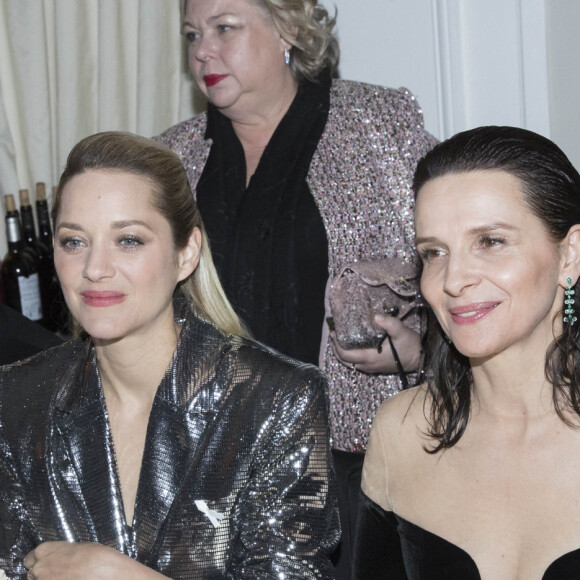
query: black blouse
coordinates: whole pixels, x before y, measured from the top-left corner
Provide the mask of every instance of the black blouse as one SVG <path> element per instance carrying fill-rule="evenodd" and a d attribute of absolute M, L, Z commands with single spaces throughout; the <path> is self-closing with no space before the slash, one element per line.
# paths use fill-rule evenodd
<path fill-rule="evenodd" d="M 328 272 L 328 244 L 323 222 L 306 180 L 311 161 L 328 118 L 330 81 L 326 79 L 320 84 L 304 83 L 299 87 L 296 97 L 271 138 L 247 187 L 244 151 L 230 121 L 213 106 L 208 106 L 208 123 L 205 137 L 213 140 L 209 157 L 197 187 L 197 201 L 209 238 L 213 257 L 224 288 L 237 313 L 249 327 L 255 338 L 299 360 L 317 364 L 324 316 L 324 295 Z"/>

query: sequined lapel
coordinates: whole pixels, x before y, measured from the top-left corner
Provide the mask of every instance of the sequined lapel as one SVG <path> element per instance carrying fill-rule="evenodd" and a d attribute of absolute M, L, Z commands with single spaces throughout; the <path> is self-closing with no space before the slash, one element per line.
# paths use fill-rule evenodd
<path fill-rule="evenodd" d="M 114 547 L 123 553 L 136 557 L 143 563 L 153 562 L 164 539 L 162 529 L 184 484 L 196 467 L 206 449 L 202 442 L 219 410 L 223 392 L 231 380 L 224 355 L 230 344 L 214 327 L 191 316 L 184 322 L 180 340 L 175 356 L 158 389 L 149 419 L 135 507 L 133 535 L 127 530 L 110 431 L 93 352 L 89 347 L 74 371 L 60 378 L 62 386 L 56 396 L 51 446 L 54 450 L 61 445 L 67 452 L 50 454 L 61 459 L 49 467 L 51 484 L 61 495 L 63 484 L 68 488 L 77 510 L 77 517 L 82 533 L 70 533 L 70 541 L 96 541 Z M 70 514 L 62 514 L 64 523 Z"/>
<path fill-rule="evenodd" d="M 115 470 L 115 463 L 104 404 L 100 391 L 96 369 L 93 363 L 89 359 L 81 370 L 70 375 L 67 380 L 69 384 L 60 390 L 61 400 L 55 409 L 54 418 L 52 447 L 62 445 L 69 452 L 65 454 L 52 454 L 53 457 L 60 457 L 63 465 L 56 463 L 52 465 L 51 484 L 58 486 L 66 469 L 65 463 L 70 456 L 78 484 L 68 492 L 78 494 L 78 509 L 82 511 L 84 533 L 70 539 L 76 541 L 96 541 L 115 548 L 126 554 L 130 553 L 126 531 L 123 525 L 124 517 L 119 487 Z"/>
<path fill-rule="evenodd" d="M 178 409 L 159 398 L 155 401 L 151 414 L 142 464 L 134 518 L 137 546 L 137 555 L 140 561 L 146 564 L 150 561 L 154 561 L 160 543 L 163 539 L 159 532 L 165 521 L 187 475 L 194 469 L 199 457 L 198 450 L 199 439 L 212 415 L 195 412 L 189 412 L 185 409 Z"/>
<path fill-rule="evenodd" d="M 196 470 L 196 466 L 206 449 L 201 440 L 218 411 L 224 380 L 216 375 L 217 361 L 223 357 L 225 341 L 216 329 L 194 318 L 190 318 L 183 328 L 177 351 L 172 363 L 159 387 L 150 416 L 135 508 L 135 527 L 137 542 L 137 558 L 146 564 L 155 561 L 156 555 L 163 540 L 162 528 L 176 499 L 189 475 Z"/>

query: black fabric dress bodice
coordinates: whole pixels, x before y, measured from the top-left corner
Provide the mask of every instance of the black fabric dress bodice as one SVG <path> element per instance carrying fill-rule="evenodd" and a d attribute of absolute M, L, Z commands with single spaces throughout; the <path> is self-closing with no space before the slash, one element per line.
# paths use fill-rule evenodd
<path fill-rule="evenodd" d="M 330 81 L 326 80 L 320 84 L 302 83 L 288 111 L 281 121 L 265 149 L 255 173 L 246 189 L 246 166 L 243 148 L 233 129 L 231 121 L 210 104 L 206 137 L 213 142 L 207 163 L 197 186 L 197 201 L 209 238 L 213 257 L 223 286 L 236 311 L 257 339 L 294 358 L 317 365 L 324 314 L 324 295 L 328 272 L 328 244 L 323 222 L 306 180 L 311 160 L 328 118 Z"/>
<path fill-rule="evenodd" d="M 439 536 L 420 527 L 392 512 L 387 512 L 362 493 L 359 502 L 360 507 L 355 550 L 353 580 L 482 580 L 476 564 L 469 554 L 461 548 Z M 580 576 L 580 548 L 560 556 L 546 570 L 542 576 L 543 580 L 577 580 Z"/>

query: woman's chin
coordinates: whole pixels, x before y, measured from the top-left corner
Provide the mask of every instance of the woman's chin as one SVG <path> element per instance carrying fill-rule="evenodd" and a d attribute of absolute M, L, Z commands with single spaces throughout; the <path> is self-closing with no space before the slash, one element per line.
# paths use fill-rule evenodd
<path fill-rule="evenodd" d="M 459 353 L 472 361 L 476 361 L 487 360 L 495 355 L 498 351 L 498 345 L 494 345 L 481 343 L 475 343 L 472 341 L 464 341 L 458 340 L 454 341 L 452 337 L 451 339 L 454 347 Z"/>
<path fill-rule="evenodd" d="M 81 322 L 82 327 L 91 338 L 95 344 L 103 344 L 108 343 L 108 344 L 120 341 L 126 333 L 116 325 L 112 324 L 100 324 L 93 322 L 88 322 L 84 324 Z"/>

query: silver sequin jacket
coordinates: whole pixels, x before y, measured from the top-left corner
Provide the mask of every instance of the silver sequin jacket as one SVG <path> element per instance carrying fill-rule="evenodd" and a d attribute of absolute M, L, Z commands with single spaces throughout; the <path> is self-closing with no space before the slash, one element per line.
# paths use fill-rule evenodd
<path fill-rule="evenodd" d="M 437 141 L 424 129 L 422 113 L 414 96 L 406 89 L 394 89 L 337 79 L 331 87 L 328 121 L 311 163 L 307 180 L 324 222 L 329 246 L 329 275 L 331 280 L 345 262 L 395 256 L 404 261 L 414 260 L 413 197 L 411 189 L 412 178 L 417 162 Z M 329 380 L 331 434 L 334 447 L 347 451 L 362 451 L 366 446 L 371 422 L 381 401 L 401 389 L 401 382 L 396 375 L 373 376 L 351 370 L 338 361 L 324 333 L 323 338 L 321 365 Z M 158 138 L 179 154 L 187 171 L 191 186 L 194 190 L 209 156 L 211 141 L 204 141 L 207 116 L 203 113 L 169 129 Z"/>
<path fill-rule="evenodd" d="M 333 476 L 331 472 L 324 377 L 319 369 L 286 358 L 248 339 L 224 336 L 212 326 L 190 315 L 184 326 L 175 356 L 157 392 L 149 421 L 132 527 L 126 526 L 111 435 L 91 344 L 75 340 L 0 370 L 0 569 L 6 569 L 9 578 L 26 578 L 23 557 L 41 541 L 101 542 L 174 579 L 228 578 L 307 579 L 334 577 L 328 556 L 337 543 L 339 534 Z"/>

